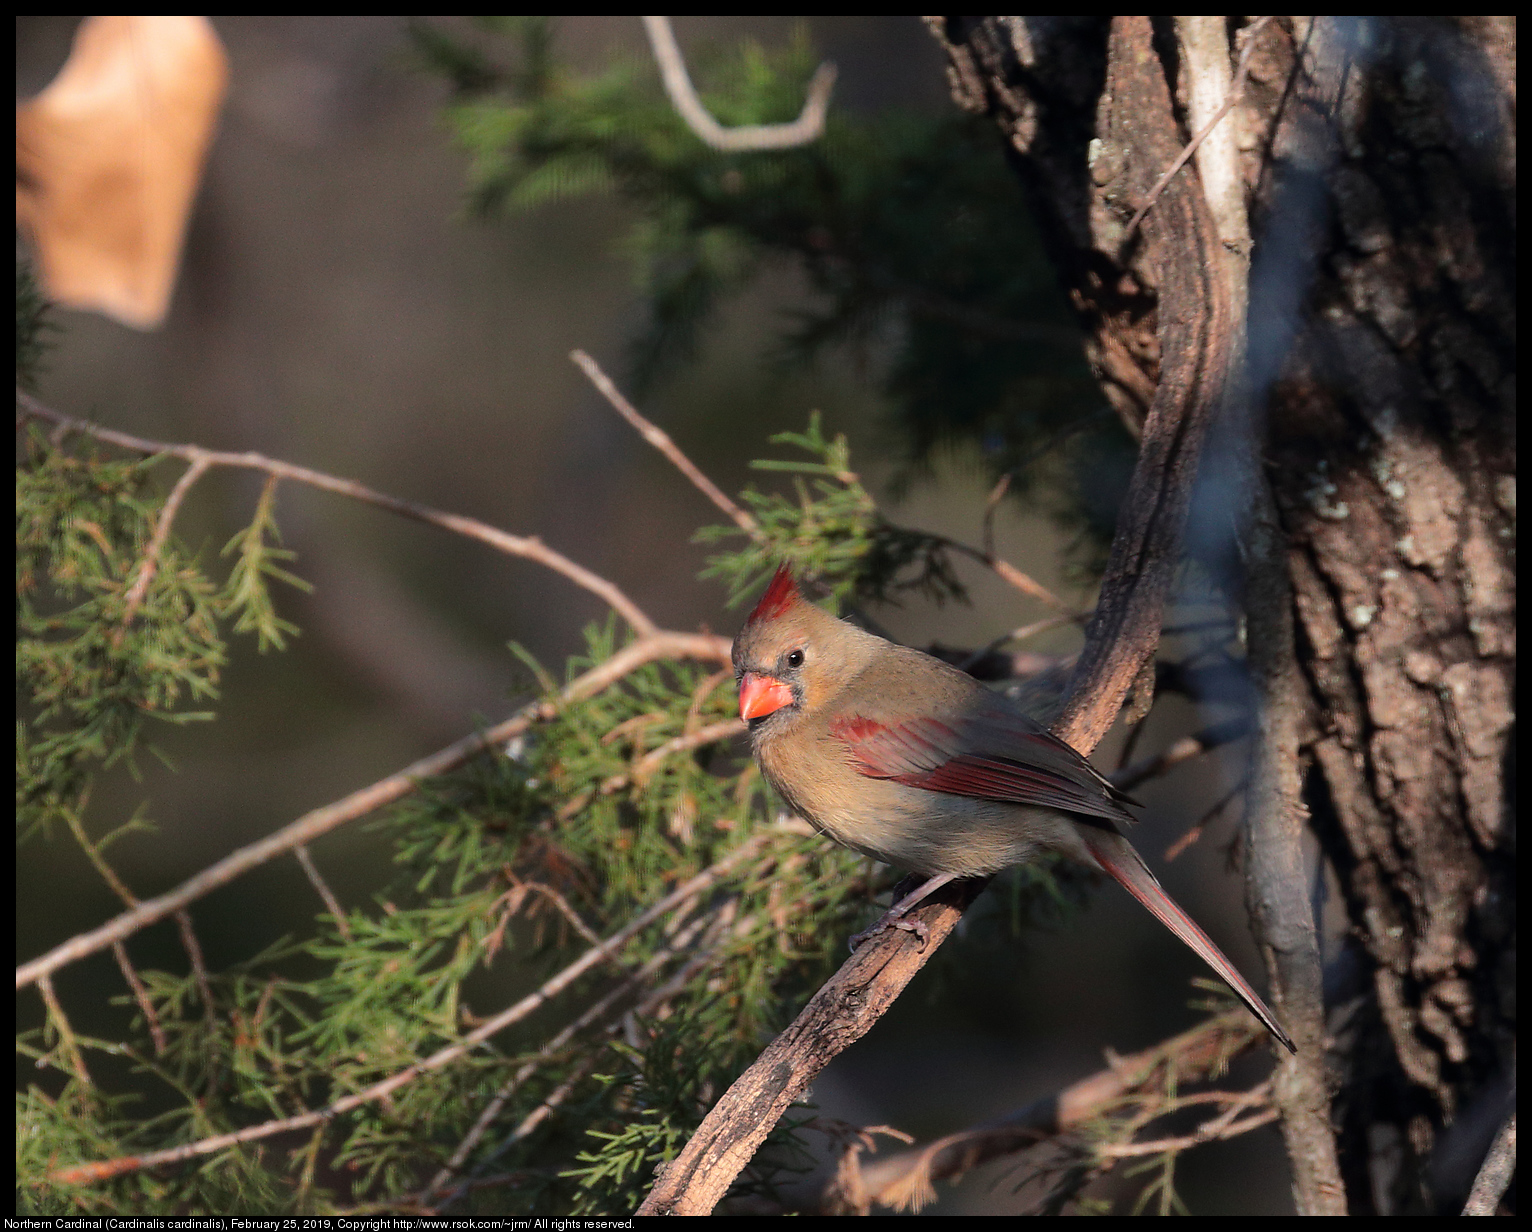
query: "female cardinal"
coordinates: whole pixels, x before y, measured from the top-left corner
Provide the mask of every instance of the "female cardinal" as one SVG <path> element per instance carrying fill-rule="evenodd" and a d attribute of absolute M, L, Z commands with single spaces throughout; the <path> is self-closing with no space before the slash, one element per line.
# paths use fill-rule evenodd
<path fill-rule="evenodd" d="M 946 663 L 838 620 L 805 600 L 785 564 L 778 571 L 733 643 L 732 658 L 740 692 L 740 715 L 749 725 L 753 751 L 766 778 L 789 805 L 830 837 L 871 857 L 924 875 L 930 880 L 893 907 L 883 922 L 896 921 L 927 894 L 954 878 L 986 875 L 1030 859 L 1039 850 L 1057 851 L 1111 876 L 1212 967 L 1284 1046 L 1297 1050 L 1270 1010 L 1214 944 L 1170 898 L 1115 824 L 1133 820 L 1122 802 L 1132 802 L 1073 750 L 998 695 Z"/>

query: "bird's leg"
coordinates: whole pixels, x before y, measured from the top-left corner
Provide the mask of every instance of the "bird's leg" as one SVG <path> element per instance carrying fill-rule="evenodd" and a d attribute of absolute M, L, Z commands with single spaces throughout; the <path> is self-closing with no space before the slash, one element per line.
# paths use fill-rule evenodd
<path fill-rule="evenodd" d="M 888 928 L 897 928 L 915 933 L 920 940 L 923 949 L 928 937 L 928 929 L 922 921 L 904 919 L 908 912 L 931 894 L 954 879 L 955 874 L 942 874 L 932 877 L 894 904 L 880 919 L 867 929 L 851 937 L 848 943 L 853 953 L 867 939 Z"/>

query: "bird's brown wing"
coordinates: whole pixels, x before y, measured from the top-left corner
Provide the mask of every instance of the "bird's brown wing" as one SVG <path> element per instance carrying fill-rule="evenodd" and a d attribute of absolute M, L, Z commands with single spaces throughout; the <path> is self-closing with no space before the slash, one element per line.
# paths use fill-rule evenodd
<path fill-rule="evenodd" d="M 1061 809 L 1078 815 L 1132 821 L 1121 801 L 1127 799 L 1103 779 L 1078 753 L 1029 720 L 1004 711 L 988 710 L 978 714 L 952 718 L 915 718 L 889 724 L 858 715 L 839 717 L 830 730 L 845 744 L 857 772 L 871 778 L 886 779 L 930 791 Z"/>

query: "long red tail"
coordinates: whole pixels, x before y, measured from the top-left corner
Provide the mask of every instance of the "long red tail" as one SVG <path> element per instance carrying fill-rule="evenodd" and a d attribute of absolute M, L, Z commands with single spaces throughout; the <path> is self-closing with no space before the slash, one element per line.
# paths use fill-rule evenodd
<path fill-rule="evenodd" d="M 1296 1047 L 1271 1011 L 1219 949 L 1167 894 L 1137 852 L 1125 838 L 1094 827 L 1081 825 L 1079 831 L 1102 869 L 1114 878 L 1161 922 L 1208 963 L 1219 977 L 1232 989 L 1275 1037 L 1291 1052 L 1296 1053 Z"/>

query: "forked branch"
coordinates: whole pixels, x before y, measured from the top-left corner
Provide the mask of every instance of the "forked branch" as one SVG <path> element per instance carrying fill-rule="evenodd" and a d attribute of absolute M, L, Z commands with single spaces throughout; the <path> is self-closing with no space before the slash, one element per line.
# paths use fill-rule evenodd
<path fill-rule="evenodd" d="M 514 535 L 472 518 L 441 511 L 377 491 L 361 483 L 250 452 L 236 453 L 206 449 L 200 446 L 157 441 L 94 425 L 53 410 L 18 388 L 16 395 L 18 408 L 23 414 L 56 424 L 60 432 L 78 432 L 138 453 L 179 457 L 192 465 L 172 495 L 177 504 L 195 478 L 212 465 L 257 470 L 279 479 L 290 480 L 348 497 L 471 538 L 512 556 L 528 559 L 555 571 L 601 599 L 619 614 L 641 637 L 659 632 L 658 627 L 619 587 L 543 544 L 539 538 Z M 147 586 L 160 545 L 153 542 L 134 585 Z M 167 528 L 175 510 L 168 501 L 156 530 Z M 137 609 L 130 603 L 129 620 Z"/>

